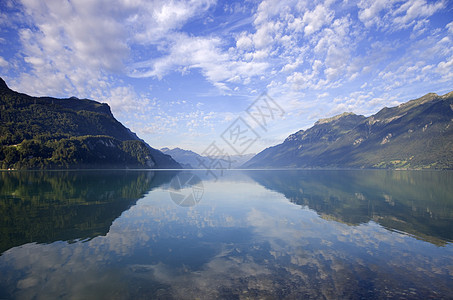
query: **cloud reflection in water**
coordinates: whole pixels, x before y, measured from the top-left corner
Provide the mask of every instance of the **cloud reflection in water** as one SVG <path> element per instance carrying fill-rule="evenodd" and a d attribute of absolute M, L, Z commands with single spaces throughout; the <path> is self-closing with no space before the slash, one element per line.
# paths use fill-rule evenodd
<path fill-rule="evenodd" d="M 450 283 L 453 276 L 453 245 L 447 241 L 440 246 L 386 228 L 372 220 L 354 225 L 333 220 L 306 206 L 288 201 L 283 192 L 259 184 L 246 175 L 233 172 L 219 181 L 204 181 L 203 200 L 193 207 L 180 207 L 171 200 L 166 184 L 152 191 L 114 221 L 107 235 L 72 243 L 58 241 L 48 244 L 31 243 L 10 249 L 0 256 L 0 285 L 7 295 L 12 295 L 16 298 L 67 298 L 71 297 L 88 299 L 111 298 L 160 298 L 191 299 L 196 297 L 204 299 L 221 298 L 283 298 L 354 298 L 413 297 L 417 298 L 450 296 L 453 290 Z M 305 185 L 302 194 L 310 191 L 310 187 Z M 371 197 L 368 190 L 364 197 Z M 293 189 L 289 181 L 287 188 Z"/>

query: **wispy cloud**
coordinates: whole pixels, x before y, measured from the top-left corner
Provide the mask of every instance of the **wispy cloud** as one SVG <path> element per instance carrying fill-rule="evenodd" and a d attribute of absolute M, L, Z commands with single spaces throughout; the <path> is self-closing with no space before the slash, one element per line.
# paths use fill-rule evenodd
<path fill-rule="evenodd" d="M 177 132 L 182 123 L 198 131 L 197 135 L 210 136 L 214 126 L 224 129 L 221 117 L 245 107 L 262 91 L 266 90 L 290 109 L 291 113 L 279 128 L 278 136 L 300 124 L 301 118 L 306 123 L 316 116 L 321 116 L 344 109 L 370 113 L 379 105 L 393 103 L 389 95 L 421 96 L 425 92 L 447 90 L 453 79 L 453 21 L 451 17 L 451 0 L 416 0 L 336 1 L 264 0 L 257 2 L 223 2 L 212 0 L 170 1 L 120 0 L 67 1 L 49 0 L 23 0 L 19 3 L 8 0 L 1 3 L 0 22 L 0 70 L 13 88 L 33 95 L 70 96 L 93 98 L 110 104 L 114 113 L 140 131 L 167 141 L 160 132 Z M 179 105 L 188 117 L 176 116 L 174 112 L 160 110 L 151 104 L 155 99 L 162 104 L 181 97 L 182 93 L 192 106 Z M 351 102 L 350 95 L 359 91 L 370 96 Z M 207 127 L 198 126 L 211 112 L 214 116 Z M 198 103 L 213 103 L 217 104 L 194 107 Z"/>

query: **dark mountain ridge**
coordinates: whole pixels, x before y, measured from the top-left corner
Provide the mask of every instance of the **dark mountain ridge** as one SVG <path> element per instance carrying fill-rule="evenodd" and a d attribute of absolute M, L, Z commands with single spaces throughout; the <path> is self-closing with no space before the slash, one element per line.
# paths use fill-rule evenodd
<path fill-rule="evenodd" d="M 398 106 L 389 108 L 385 107 L 375 114 L 369 117 L 346 113 L 331 118 L 318 120 L 314 126 L 306 130 L 301 130 L 291 135 L 281 144 L 265 149 L 243 165 L 244 168 L 397 168 L 420 169 L 424 168 L 443 169 L 453 169 L 453 92 L 441 96 L 431 93 L 417 99 L 409 101 Z"/>
<path fill-rule="evenodd" d="M 169 156 L 151 147 L 115 119 L 108 105 L 91 100 L 74 98 L 60 99 L 49 97 L 34 97 L 10 90 L 4 81 L 0 77 L 0 169 L 44 169 L 53 168 L 57 169 L 76 168 L 181 168 L 181 166 Z"/>

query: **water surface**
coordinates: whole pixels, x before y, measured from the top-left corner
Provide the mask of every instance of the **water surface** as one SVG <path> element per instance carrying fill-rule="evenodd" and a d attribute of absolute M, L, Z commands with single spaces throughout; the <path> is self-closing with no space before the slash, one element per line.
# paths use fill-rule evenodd
<path fill-rule="evenodd" d="M 452 298 L 453 292 L 453 172 L 360 170 L 356 171 L 227 171 L 217 179 L 205 171 L 184 172 L 144 171 L 0 172 L 0 299 L 38 299 L 61 298 L 90 299 L 181 299 L 314 298 L 318 299 L 405 298 Z"/>

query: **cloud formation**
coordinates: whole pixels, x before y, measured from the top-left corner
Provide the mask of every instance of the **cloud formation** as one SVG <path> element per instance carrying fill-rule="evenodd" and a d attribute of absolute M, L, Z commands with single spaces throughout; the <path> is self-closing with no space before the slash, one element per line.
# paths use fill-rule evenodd
<path fill-rule="evenodd" d="M 212 0 L 170 1 L 121 0 L 65 1 L 23 0 L 18 3 L 8 0 L 2 3 L 0 41 L 0 66 L 2 74 L 13 88 L 29 94 L 68 97 L 72 95 L 82 98 L 91 98 L 111 103 L 114 113 L 124 116 L 121 121 L 133 123 L 136 118 L 127 118 L 128 114 L 145 116 L 143 112 L 150 113 L 148 123 L 157 118 L 149 107 L 144 109 L 154 97 L 171 102 L 182 96 L 174 92 L 182 83 L 190 87 L 185 90 L 188 101 L 193 103 L 213 101 L 219 104 L 203 112 L 218 115 L 219 125 L 225 114 L 245 109 L 257 94 L 265 90 L 281 101 L 283 106 L 303 116 L 306 123 L 296 126 L 305 126 L 313 123 L 312 116 L 327 116 L 348 104 L 328 97 L 317 97 L 322 94 L 337 95 L 337 99 L 346 99 L 348 95 L 365 89 L 370 96 L 359 106 L 349 106 L 352 110 L 370 114 L 378 108 L 371 99 L 382 98 L 390 92 L 395 96 L 413 97 L 440 90 L 447 92 L 452 80 L 453 60 L 453 23 L 450 10 L 451 0 L 416 0 L 336 1 L 330 0 L 310 2 L 293 0 L 248 2 L 225 2 Z M 237 97 L 244 105 L 224 105 L 224 96 Z M 296 130 L 294 121 L 289 118 L 286 130 Z M 317 109 L 306 111 L 311 106 Z"/>

